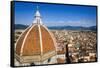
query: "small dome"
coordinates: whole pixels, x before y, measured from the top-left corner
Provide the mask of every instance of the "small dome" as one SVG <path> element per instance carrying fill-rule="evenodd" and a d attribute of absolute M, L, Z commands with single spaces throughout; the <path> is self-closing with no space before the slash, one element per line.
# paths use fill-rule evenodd
<path fill-rule="evenodd" d="M 35 15 L 35 16 L 40 17 L 42 16 L 40 14 L 38 10 Z"/>

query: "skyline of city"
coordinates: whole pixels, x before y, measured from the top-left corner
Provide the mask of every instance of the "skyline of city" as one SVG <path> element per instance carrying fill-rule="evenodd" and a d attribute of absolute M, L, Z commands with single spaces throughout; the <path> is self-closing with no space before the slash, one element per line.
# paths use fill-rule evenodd
<path fill-rule="evenodd" d="M 60 4 L 62 5 L 54 4 L 38 3 L 29 3 L 25 2 L 27 3 L 23 2 L 15 2 L 15 11 L 14 9 L 15 13 L 15 24 L 24 24 L 31 25 L 34 19 L 34 15 L 36 11 L 37 7 L 37 5 L 39 6 L 39 10 L 41 14 L 43 22 L 45 22 L 42 24 L 45 24 L 47 26 L 82 26 L 87 27 L 92 26 L 96 26 L 96 7 L 94 6 L 83 6 L 73 5 L 75 6 L 71 5 L 67 5 L 66 3 L 66 5 Z"/>
<path fill-rule="evenodd" d="M 78 63 L 82 63 L 97 62 L 97 57 L 98 59 L 97 52 L 97 33 L 96 18 L 97 12 L 96 14 L 97 7 L 95 6 L 89 6 L 69 5 L 65 5 L 51 4 L 42 3 L 20 2 L 15 2 L 14 7 L 15 7 L 14 9 L 15 15 L 13 15 L 15 19 L 13 20 L 15 21 L 14 24 L 15 24 L 14 29 L 14 52 L 13 56 L 15 56 L 16 57 L 12 57 L 11 61 L 13 61 L 14 66 L 33 66 L 44 65 L 61 64 L 67 64 Z M 25 26 L 25 24 L 28 25 L 32 25 L 30 26 Z M 50 28 L 49 26 L 54 26 L 54 28 L 52 27 Z M 69 26 L 73 26 L 74 27 L 69 27 Z M 34 22 L 34 24 L 31 23 Z M 81 25 L 83 27 L 80 27 Z M 88 28 L 83 28 L 86 27 Z M 78 25 L 79 27 L 77 27 Z M 60 26 L 62 27 L 59 27 Z M 93 27 L 90 27 L 91 26 Z"/>

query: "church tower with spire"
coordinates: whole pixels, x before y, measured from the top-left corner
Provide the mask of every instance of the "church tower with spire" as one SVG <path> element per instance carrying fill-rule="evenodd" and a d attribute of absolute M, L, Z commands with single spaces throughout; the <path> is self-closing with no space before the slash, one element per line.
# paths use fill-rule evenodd
<path fill-rule="evenodd" d="M 25 30 L 18 39 L 16 43 L 15 54 L 15 56 L 16 60 L 20 63 L 18 64 L 25 65 L 32 65 L 30 64 L 38 65 L 49 64 L 53 64 L 57 63 L 57 58 L 56 45 L 56 41 L 54 36 L 44 24 L 43 26 L 43 22 L 42 22 L 40 13 L 38 8 L 37 6 L 37 10 L 34 17 L 35 17 L 32 25 L 25 29 Z"/>

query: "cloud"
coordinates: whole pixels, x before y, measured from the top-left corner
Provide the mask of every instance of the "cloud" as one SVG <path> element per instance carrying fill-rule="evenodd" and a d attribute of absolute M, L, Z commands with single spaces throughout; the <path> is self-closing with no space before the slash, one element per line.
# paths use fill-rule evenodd
<path fill-rule="evenodd" d="M 48 26 L 77 26 L 81 25 L 81 22 L 79 21 L 59 21 L 55 22 L 51 22 L 48 24 L 49 23 L 44 23 Z"/>
<path fill-rule="evenodd" d="M 95 26 L 97 24 L 95 22 L 88 20 L 70 20 L 68 21 L 55 21 L 57 22 L 50 21 L 49 23 L 45 23 L 45 25 L 50 26 L 82 26 L 86 27 L 91 26 Z"/>

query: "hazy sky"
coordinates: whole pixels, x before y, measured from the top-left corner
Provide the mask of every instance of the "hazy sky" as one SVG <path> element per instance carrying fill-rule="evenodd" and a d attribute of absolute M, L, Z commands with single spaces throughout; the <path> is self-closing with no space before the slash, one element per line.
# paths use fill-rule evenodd
<path fill-rule="evenodd" d="M 75 5 L 77 6 L 73 5 L 75 6 L 69 5 L 64 5 L 52 4 L 36 3 L 20 2 L 15 2 L 14 9 L 15 7 L 14 13 L 15 11 L 15 24 L 28 24 L 28 25 L 32 24 L 32 23 L 34 19 L 34 15 L 36 11 L 37 5 L 39 6 L 39 10 L 41 14 L 43 23 L 44 24 L 47 26 L 84 26 L 86 27 L 91 26 L 95 26 L 96 24 L 96 7 L 92 6 L 91 7 L 89 6 L 79 6 Z"/>

